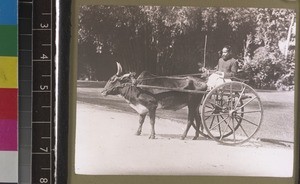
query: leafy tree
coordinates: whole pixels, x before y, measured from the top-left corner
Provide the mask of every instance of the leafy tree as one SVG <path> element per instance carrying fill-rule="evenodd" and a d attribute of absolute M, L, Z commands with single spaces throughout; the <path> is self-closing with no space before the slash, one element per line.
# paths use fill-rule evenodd
<path fill-rule="evenodd" d="M 283 56 L 282 47 L 286 43 L 291 25 L 291 17 L 295 15 L 295 11 L 290 9 L 250 8 L 213 8 L 157 6 L 82 6 L 79 13 L 78 50 L 78 78 L 92 80 L 105 80 L 115 72 L 115 61 L 120 62 L 126 71 L 134 71 L 138 73 L 145 70 L 161 75 L 185 74 L 198 72 L 198 64 L 204 64 L 209 68 L 213 68 L 217 63 L 218 53 L 224 45 L 232 45 L 236 57 L 243 65 L 244 72 L 242 76 L 252 80 L 248 83 L 256 87 L 288 89 L 293 84 L 294 72 L 295 47 L 291 47 L 287 57 Z M 206 35 L 208 39 L 206 51 L 206 57 L 204 60 L 204 45 Z"/>

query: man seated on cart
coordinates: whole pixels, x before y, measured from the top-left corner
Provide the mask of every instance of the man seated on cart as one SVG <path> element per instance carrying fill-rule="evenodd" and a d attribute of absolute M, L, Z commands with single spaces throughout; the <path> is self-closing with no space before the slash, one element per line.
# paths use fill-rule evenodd
<path fill-rule="evenodd" d="M 231 78 L 236 76 L 235 75 L 237 74 L 238 66 L 237 60 L 232 57 L 232 53 L 231 46 L 227 45 L 222 49 L 222 52 L 220 60 L 219 58 L 218 65 L 214 68 L 216 68 L 216 71 L 210 75 L 209 71 L 205 68 L 200 68 L 199 71 L 202 72 L 203 72 L 203 76 L 207 77 L 208 75 L 207 87 L 208 85 L 208 90 L 210 90 L 218 85 L 231 81 Z"/>

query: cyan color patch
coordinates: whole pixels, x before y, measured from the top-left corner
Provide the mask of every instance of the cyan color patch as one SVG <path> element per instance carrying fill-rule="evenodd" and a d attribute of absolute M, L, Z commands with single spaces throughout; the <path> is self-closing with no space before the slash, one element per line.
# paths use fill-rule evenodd
<path fill-rule="evenodd" d="M 0 25 L 16 25 L 17 23 L 17 0 L 0 0 Z"/>

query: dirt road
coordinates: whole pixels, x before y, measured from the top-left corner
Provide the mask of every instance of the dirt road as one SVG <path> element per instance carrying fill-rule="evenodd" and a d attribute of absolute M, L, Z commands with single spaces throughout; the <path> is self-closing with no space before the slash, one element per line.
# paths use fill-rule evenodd
<path fill-rule="evenodd" d="M 153 140 L 148 139 L 150 133 L 149 118 L 145 121 L 142 136 L 135 136 L 134 134 L 138 126 L 138 116 L 118 111 L 109 111 L 104 107 L 81 102 L 77 102 L 76 139 L 75 166 L 77 174 L 100 174 L 109 175 L 113 174 L 140 175 L 205 175 L 223 175 L 246 176 L 277 176 L 286 177 L 292 175 L 293 153 L 292 147 L 284 147 L 279 145 L 261 142 L 254 139 L 248 143 L 237 146 L 227 146 L 221 145 L 213 141 L 202 138 L 196 141 L 190 140 L 195 132 L 191 129 L 187 140 L 178 140 L 183 131 L 186 126 L 166 119 L 158 119 L 156 125 L 157 138 Z"/>
<path fill-rule="evenodd" d="M 263 91 L 258 93 L 263 103 L 264 115 L 262 124 L 258 132 L 253 136 L 260 139 L 278 144 L 292 144 L 294 140 L 294 93 L 292 92 Z M 111 110 L 117 110 L 130 113 L 136 115 L 138 114 L 126 103 L 124 99 L 120 98 L 117 96 L 110 96 L 104 97 L 100 94 L 101 88 L 85 88 L 80 87 L 77 94 L 78 96 L 78 101 L 96 105 L 108 108 Z M 184 108 L 175 112 L 173 111 L 157 110 L 157 117 L 174 120 L 175 122 L 179 122 L 186 125 L 187 117 L 187 108 Z"/>

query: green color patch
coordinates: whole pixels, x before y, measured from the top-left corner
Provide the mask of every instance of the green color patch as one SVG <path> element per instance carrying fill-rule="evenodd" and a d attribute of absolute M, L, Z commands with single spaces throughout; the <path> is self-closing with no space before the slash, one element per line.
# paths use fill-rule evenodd
<path fill-rule="evenodd" d="M 18 42 L 18 27 L 16 26 L 5 26 L 1 25 L 0 28 L 0 56 L 17 56 Z"/>

